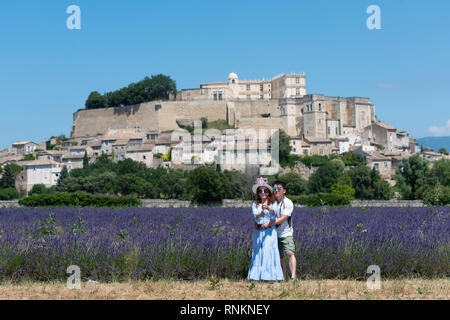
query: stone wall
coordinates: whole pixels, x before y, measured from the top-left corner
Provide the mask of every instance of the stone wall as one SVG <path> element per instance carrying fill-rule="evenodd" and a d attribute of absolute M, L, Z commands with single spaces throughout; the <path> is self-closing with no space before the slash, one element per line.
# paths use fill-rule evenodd
<path fill-rule="evenodd" d="M 176 119 L 199 119 L 205 116 L 210 121 L 222 119 L 227 120 L 227 104 L 223 101 L 195 101 L 191 102 L 179 101 L 153 101 L 136 105 L 123 107 L 87 110 L 81 110 L 75 113 L 71 134 L 72 138 L 88 136 L 95 136 L 99 134 L 105 134 L 108 129 L 122 129 L 138 127 L 144 129 L 162 131 L 178 129 Z"/>
<path fill-rule="evenodd" d="M 12 200 L 10 201 L 0 201 L 0 208 L 15 208 L 22 207 L 19 204 L 18 200 Z"/>
<path fill-rule="evenodd" d="M 313 173 L 318 170 L 319 167 L 312 167 L 310 168 L 303 163 L 299 161 L 298 161 L 293 168 L 288 167 L 280 169 L 279 175 L 282 175 L 291 172 L 293 172 L 301 176 L 303 179 L 308 180 Z"/>
<path fill-rule="evenodd" d="M 352 207 L 423 207 L 426 205 L 420 200 L 385 200 L 387 201 L 379 200 L 354 200 L 350 203 Z"/>
<path fill-rule="evenodd" d="M 221 120 L 225 120 L 232 125 L 236 125 L 237 120 L 247 118 L 260 118 L 266 127 L 275 128 L 281 128 L 280 113 L 278 106 L 278 100 L 234 101 L 217 101 L 202 100 L 198 101 L 156 101 L 148 102 L 137 105 L 123 107 L 87 110 L 81 110 L 74 113 L 71 135 L 72 138 L 90 136 L 94 136 L 106 133 L 108 129 L 121 129 L 138 127 L 144 129 L 162 131 L 178 129 L 177 119 L 190 119 L 194 120 L 205 117 L 210 121 Z M 270 121 L 266 118 L 261 118 L 261 114 L 270 114 L 273 119 L 274 124 L 270 125 Z"/>
<path fill-rule="evenodd" d="M 375 200 L 354 200 L 350 203 L 352 207 L 423 207 L 425 206 L 421 200 L 391 200 L 387 201 Z M 144 207 L 149 208 L 167 208 L 174 207 L 172 208 L 189 207 L 198 207 L 198 206 L 187 201 L 183 201 L 174 199 L 144 199 L 142 202 Z M 253 201 L 237 200 L 225 199 L 221 205 L 219 204 L 211 205 L 216 207 L 231 208 L 239 207 L 240 208 L 250 208 Z M 18 202 L 18 200 L 13 200 L 11 201 L 0 201 L 0 208 L 10 208 L 21 207 Z M 305 207 L 307 206 L 295 204 L 296 207 Z"/>

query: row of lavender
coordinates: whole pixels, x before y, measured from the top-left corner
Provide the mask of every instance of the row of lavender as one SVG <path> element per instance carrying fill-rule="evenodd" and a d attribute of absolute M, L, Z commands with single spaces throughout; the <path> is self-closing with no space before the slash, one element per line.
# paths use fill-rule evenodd
<path fill-rule="evenodd" d="M 155 209 L 136 208 L 123 210 L 103 209 L 0 209 L 0 281 L 9 280 L 16 281 L 25 280 L 50 281 L 67 279 L 67 266 L 74 265 L 80 266 L 82 280 L 115 281 L 168 278 L 173 279 L 207 279 L 212 276 L 233 279 L 245 279 L 250 265 L 253 227 L 250 209 L 205 208 Z M 296 252 L 299 278 L 314 278 L 367 279 L 366 269 L 370 265 L 379 265 L 383 278 L 414 277 L 448 277 L 450 272 L 450 207 L 430 208 L 389 208 L 367 209 L 354 208 L 338 209 L 295 209 L 294 218 Z"/>

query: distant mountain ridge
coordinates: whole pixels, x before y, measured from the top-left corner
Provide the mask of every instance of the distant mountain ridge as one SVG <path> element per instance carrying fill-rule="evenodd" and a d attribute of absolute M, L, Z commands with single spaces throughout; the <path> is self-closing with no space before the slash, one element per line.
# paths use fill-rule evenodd
<path fill-rule="evenodd" d="M 444 147 L 449 153 L 450 151 L 450 136 L 445 136 L 441 137 L 426 137 L 417 139 L 415 140 L 419 143 L 419 147 L 421 144 L 425 149 L 427 147 L 433 149 L 436 153 L 440 148 Z"/>

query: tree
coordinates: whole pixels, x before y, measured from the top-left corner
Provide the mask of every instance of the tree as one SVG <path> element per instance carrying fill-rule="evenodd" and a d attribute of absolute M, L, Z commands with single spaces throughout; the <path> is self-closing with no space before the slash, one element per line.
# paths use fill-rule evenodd
<path fill-rule="evenodd" d="M 136 83 L 130 83 L 128 86 L 112 92 L 108 92 L 103 96 L 95 91 L 91 93 L 86 103 L 86 108 L 91 109 L 107 107 L 119 107 L 138 104 L 145 102 L 157 100 L 168 100 L 171 93 L 176 93 L 176 83 L 168 76 L 161 74 L 151 76 L 151 78 L 145 77 L 143 80 Z"/>
<path fill-rule="evenodd" d="M 351 180 L 351 185 L 355 192 L 355 197 L 359 199 L 366 199 L 389 200 L 392 196 L 392 191 L 388 182 L 384 181 L 379 175 L 379 172 L 375 169 L 371 169 L 365 165 L 360 165 L 349 170 L 348 174 Z"/>
<path fill-rule="evenodd" d="M 15 164 L 7 164 L 9 165 L 5 166 L 4 171 L 2 177 L 0 181 L 0 187 L 3 188 L 15 188 L 15 184 L 16 176 L 22 171 L 21 167 Z"/>
<path fill-rule="evenodd" d="M 348 166 L 356 166 L 360 165 L 365 164 L 365 163 L 364 159 L 362 155 L 350 152 L 346 152 L 342 157 L 342 159 L 345 165 Z"/>
<path fill-rule="evenodd" d="M 441 159 L 441 160 L 436 161 L 433 163 L 433 167 L 431 169 L 431 173 L 434 178 L 435 176 L 435 181 L 444 186 L 450 187 L 450 161 L 445 159 Z"/>
<path fill-rule="evenodd" d="M 43 194 L 54 194 L 56 190 L 55 186 L 52 186 L 48 188 L 43 184 L 34 184 L 32 188 L 29 193 L 29 196 Z"/>
<path fill-rule="evenodd" d="M 91 92 L 85 104 L 86 108 L 87 109 L 91 109 L 106 108 L 107 106 L 107 99 L 97 91 L 92 91 L 94 92 Z"/>
<path fill-rule="evenodd" d="M 226 185 L 229 185 L 230 187 L 227 191 L 226 198 L 235 199 L 253 199 L 252 187 L 255 181 L 255 176 L 248 175 L 237 170 L 233 169 L 234 170 L 224 170 L 223 175 L 227 181 Z"/>
<path fill-rule="evenodd" d="M 88 168 L 89 164 L 89 160 L 87 155 L 87 151 L 85 151 L 83 161 L 83 169 L 84 169 Z"/>
<path fill-rule="evenodd" d="M 224 175 L 220 172 L 218 172 L 213 168 L 202 166 L 191 171 L 188 178 L 188 187 L 192 193 L 193 199 L 196 203 L 205 204 L 209 202 L 220 202 L 224 199 L 226 194 L 230 187 L 228 184 L 228 180 L 224 178 Z"/>
<path fill-rule="evenodd" d="M 63 191 L 61 190 L 63 181 L 68 177 L 69 177 L 69 173 L 67 167 L 65 166 L 64 165 L 59 175 L 59 178 L 57 182 L 57 190 L 59 191 Z"/>
<path fill-rule="evenodd" d="M 395 178 L 397 181 L 397 185 L 401 192 L 402 197 L 407 200 L 422 199 L 423 194 L 420 193 L 426 185 L 430 183 L 430 170 L 428 166 L 428 161 L 417 155 L 411 157 L 403 160 L 402 164 L 399 167 Z"/>
<path fill-rule="evenodd" d="M 304 179 L 299 175 L 293 172 L 290 172 L 279 176 L 278 179 L 285 182 L 286 184 L 286 194 L 289 195 L 300 195 L 306 193 L 308 189 L 308 181 Z"/>
<path fill-rule="evenodd" d="M 309 191 L 312 193 L 323 192 L 330 192 L 332 185 L 337 183 L 339 178 L 342 174 L 342 170 L 338 165 L 332 164 L 328 162 L 311 175 L 308 184 Z"/>
<path fill-rule="evenodd" d="M 355 189 L 346 184 L 338 184 L 340 183 L 332 185 L 331 190 L 332 190 L 332 194 L 339 195 L 343 195 L 349 197 L 350 199 L 354 199 L 355 193 Z"/>
<path fill-rule="evenodd" d="M 291 150 L 290 141 L 289 136 L 281 129 L 280 129 L 276 132 L 278 132 L 279 140 L 279 162 L 282 167 L 283 167 L 287 166 L 289 162 L 289 158 Z M 274 143 L 277 143 L 274 140 L 272 135 L 272 148 L 274 147 Z M 276 134 L 275 132 L 274 137 Z"/>
<path fill-rule="evenodd" d="M 3 189 L 0 189 L 0 200 L 11 200 L 18 199 L 20 196 L 19 192 L 14 188 L 7 188 Z"/>
<path fill-rule="evenodd" d="M 448 153 L 446 149 L 447 148 L 442 147 L 438 150 L 438 154 L 439 153 L 443 154 L 448 155 Z"/>

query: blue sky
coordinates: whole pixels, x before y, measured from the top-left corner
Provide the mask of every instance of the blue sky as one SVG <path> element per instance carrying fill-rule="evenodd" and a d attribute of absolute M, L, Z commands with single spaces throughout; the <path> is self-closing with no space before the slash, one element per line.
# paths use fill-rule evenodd
<path fill-rule="evenodd" d="M 417 138 L 436 135 L 450 135 L 450 43 L 449 38 L 450 0 L 423 1 L 391 0 L 303 0 L 289 1 L 243 0 L 147 1 L 59 0 L 33 1 L 14 0 L 0 3 L 0 148 L 9 147 L 15 141 L 30 140 L 38 142 L 60 133 L 69 136 L 74 112 L 83 106 L 91 91 L 112 91 L 157 73 L 167 74 L 176 80 L 178 88 L 196 88 L 203 82 L 225 80 L 230 71 L 236 72 L 241 79 L 271 78 L 280 73 L 306 72 L 308 93 L 320 93 L 332 96 L 359 96 L 372 98 L 379 119 Z M 81 8 L 81 30 L 67 30 L 67 7 L 73 3 Z M 368 30 L 366 8 L 373 3 L 381 8 L 381 30 Z"/>

